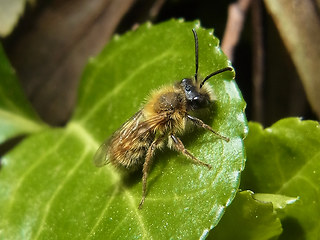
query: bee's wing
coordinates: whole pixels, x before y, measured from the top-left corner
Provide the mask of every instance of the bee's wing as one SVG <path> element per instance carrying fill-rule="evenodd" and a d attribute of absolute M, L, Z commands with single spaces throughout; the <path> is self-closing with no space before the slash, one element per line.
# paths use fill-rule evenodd
<path fill-rule="evenodd" d="M 101 167 L 107 164 L 108 162 L 108 140 L 107 140 L 99 147 L 94 156 L 93 161 L 96 167 Z"/>
<path fill-rule="evenodd" d="M 110 139 L 108 139 L 99 147 L 94 156 L 93 161 L 96 167 L 101 167 L 109 163 L 109 157 L 108 153 L 110 144 L 117 144 L 114 142 L 120 138 L 126 139 L 125 138 L 129 135 L 136 130 L 142 118 L 142 111 L 140 110 L 135 114 L 126 122 L 112 135 Z"/>
<path fill-rule="evenodd" d="M 139 128 L 139 124 L 143 121 L 143 118 L 142 109 L 135 114 L 127 121 L 114 133 L 113 138 L 119 138 L 123 140 L 129 137 Z"/>

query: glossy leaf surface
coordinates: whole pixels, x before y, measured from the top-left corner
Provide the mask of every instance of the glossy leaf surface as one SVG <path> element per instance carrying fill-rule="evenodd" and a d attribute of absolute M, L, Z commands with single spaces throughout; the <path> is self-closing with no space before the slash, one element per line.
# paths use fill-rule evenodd
<path fill-rule="evenodd" d="M 220 133 L 230 138 L 230 142 L 219 140 L 212 134 L 196 128 L 190 130 L 181 138 L 187 148 L 201 160 L 212 164 L 212 170 L 194 164 L 180 154 L 166 148 L 157 152 L 148 180 L 148 194 L 142 210 L 137 209 L 141 196 L 141 173 L 137 173 L 125 178 L 110 165 L 97 169 L 92 162 L 93 155 L 103 141 L 141 107 L 150 90 L 194 75 L 194 42 L 191 29 L 196 27 L 199 39 L 199 70 L 201 78 L 230 64 L 218 46 L 219 42 L 210 31 L 199 28 L 198 23 L 188 23 L 172 20 L 165 23 L 153 26 L 149 24 L 145 24 L 135 31 L 113 39 L 97 58 L 91 59 L 84 72 L 80 86 L 78 103 L 74 116 L 66 128 L 49 130 L 30 136 L 4 158 L 0 179 L 0 237 L 4 236 L 8 239 L 85 238 L 103 239 L 107 236 L 111 239 L 190 239 L 206 236 L 209 230 L 217 224 L 223 213 L 234 197 L 238 188 L 240 173 L 244 167 L 245 157 L 243 146 L 243 139 L 247 132 L 246 119 L 244 113 L 245 103 L 233 79 L 235 75 L 231 72 L 218 75 L 209 81 L 213 86 L 217 100 L 213 106 L 197 115 Z"/>

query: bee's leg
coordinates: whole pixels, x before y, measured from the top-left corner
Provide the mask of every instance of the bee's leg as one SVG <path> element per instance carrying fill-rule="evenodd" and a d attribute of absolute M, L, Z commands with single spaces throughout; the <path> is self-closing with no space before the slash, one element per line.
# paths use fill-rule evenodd
<path fill-rule="evenodd" d="M 210 169 L 211 169 L 211 165 L 206 163 L 199 160 L 188 151 L 184 146 L 182 142 L 179 138 L 172 134 L 171 133 L 170 137 L 172 140 L 172 146 L 177 150 L 181 152 L 182 154 L 191 159 L 196 163 L 207 167 Z"/>
<path fill-rule="evenodd" d="M 158 137 L 160 138 L 156 138 L 151 144 L 147 151 L 146 156 L 145 163 L 144 161 L 143 168 L 142 187 L 142 197 L 141 201 L 139 205 L 139 209 L 141 209 L 146 197 L 147 187 L 147 179 L 151 164 L 152 164 L 152 157 L 157 147 L 161 144 L 163 137 Z"/>
<path fill-rule="evenodd" d="M 210 131 L 220 138 L 226 141 L 227 142 L 228 142 L 231 140 L 227 137 L 223 136 L 214 130 L 208 125 L 203 122 L 202 120 L 192 116 L 188 115 L 187 114 L 187 119 L 191 120 L 194 124 L 198 126 L 208 130 Z"/>

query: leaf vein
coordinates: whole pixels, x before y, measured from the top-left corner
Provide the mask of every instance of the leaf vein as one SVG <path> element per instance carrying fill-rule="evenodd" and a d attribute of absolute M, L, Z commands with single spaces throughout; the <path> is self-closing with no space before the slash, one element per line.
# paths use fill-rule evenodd
<path fill-rule="evenodd" d="M 129 208 L 130 206 L 133 210 L 141 227 L 143 234 L 142 239 L 151 239 L 150 235 L 149 237 L 149 232 L 147 231 L 143 221 L 142 216 L 138 211 L 138 206 L 134 200 L 134 198 L 130 192 L 124 187 L 123 187 L 125 195 L 126 195 L 129 201 Z"/>
<path fill-rule="evenodd" d="M 114 52 L 112 53 L 114 54 L 107 54 L 103 61 L 99 62 L 98 61 L 96 62 L 95 63 L 97 67 L 97 71 L 92 72 L 88 77 L 89 81 L 86 82 L 86 86 L 84 90 L 84 95 L 87 95 L 90 91 L 94 81 L 99 72 L 98 70 L 103 69 L 108 63 L 114 59 L 115 59 L 116 55 L 120 55 L 124 53 L 121 52 L 125 52 L 129 45 L 125 44 L 121 44 L 123 45 L 118 45 L 118 51 Z M 133 41 L 135 42 L 130 42 L 130 46 L 131 48 L 134 44 L 141 43 L 139 42 L 143 40 L 143 38 L 138 38 L 140 39 Z M 93 59 L 95 60 L 100 60 L 100 57 L 96 58 Z"/>
<path fill-rule="evenodd" d="M 89 239 L 93 234 L 96 229 L 99 225 L 101 221 L 102 220 L 104 215 L 108 209 L 108 208 L 114 199 L 114 198 L 119 190 L 119 186 L 117 186 L 112 193 L 103 210 L 97 219 L 97 220 L 93 227 L 92 228 L 92 229 L 88 235 L 86 239 Z"/>
<path fill-rule="evenodd" d="M 99 101 L 97 101 L 95 105 L 85 114 L 85 117 L 80 120 L 83 124 L 84 123 L 100 108 L 109 100 L 109 98 L 116 94 L 120 92 L 125 85 L 133 79 L 137 75 L 141 72 L 147 67 L 161 60 L 171 54 L 171 52 L 167 50 L 168 51 L 165 51 L 160 55 L 145 63 L 141 65 L 126 78 L 124 79 L 119 83 L 107 94 Z"/>
<path fill-rule="evenodd" d="M 79 159 L 80 159 L 74 166 L 74 167 L 69 170 L 69 171 L 57 187 L 55 191 L 50 198 L 44 208 L 44 213 L 37 231 L 34 238 L 32 239 L 38 239 L 42 231 L 45 224 L 45 220 L 47 219 L 48 215 L 55 199 L 61 191 L 69 179 L 71 179 L 72 176 L 84 161 L 89 151 L 89 149 L 85 149 L 81 155 Z"/>
<path fill-rule="evenodd" d="M 117 225 L 109 235 L 109 239 L 112 239 L 112 236 L 117 232 L 119 228 L 123 226 L 122 223 L 127 220 L 127 219 L 129 215 L 125 215 L 127 216 L 123 218 Z"/>
<path fill-rule="evenodd" d="M 315 160 L 316 160 L 320 158 L 320 152 L 319 152 L 316 154 L 308 160 L 304 166 L 297 171 L 292 177 L 285 182 L 281 186 L 277 191 L 277 193 L 279 193 L 283 191 L 284 189 L 285 188 L 294 180 L 299 177 L 304 177 L 302 173 L 305 169 L 307 167 L 314 162 L 312 161 Z"/>

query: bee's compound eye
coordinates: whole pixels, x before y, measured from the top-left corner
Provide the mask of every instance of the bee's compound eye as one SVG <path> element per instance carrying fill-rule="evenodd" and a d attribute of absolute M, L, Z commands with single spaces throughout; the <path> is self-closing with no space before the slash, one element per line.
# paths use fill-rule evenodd
<path fill-rule="evenodd" d="M 188 92 L 192 91 L 193 85 L 193 83 L 191 79 L 186 78 L 181 81 L 181 85 L 184 89 L 187 93 Z"/>

